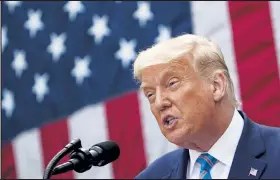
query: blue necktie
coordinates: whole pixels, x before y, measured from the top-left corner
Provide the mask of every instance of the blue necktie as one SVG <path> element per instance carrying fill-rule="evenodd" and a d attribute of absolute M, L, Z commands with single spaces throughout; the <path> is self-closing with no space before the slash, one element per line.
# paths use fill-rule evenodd
<path fill-rule="evenodd" d="M 200 172 L 200 179 L 212 179 L 210 172 L 211 168 L 214 166 L 217 161 L 218 160 L 214 158 L 214 157 L 207 153 L 204 153 L 200 155 L 196 162 L 200 163 L 201 167 Z"/>

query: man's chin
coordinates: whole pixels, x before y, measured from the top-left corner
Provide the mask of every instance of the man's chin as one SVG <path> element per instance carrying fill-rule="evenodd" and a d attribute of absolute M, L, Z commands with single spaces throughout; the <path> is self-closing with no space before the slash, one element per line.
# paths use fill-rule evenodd
<path fill-rule="evenodd" d="M 180 147 L 187 149 L 197 149 L 197 147 L 194 142 L 193 143 L 194 138 L 192 138 L 191 133 L 188 133 L 184 132 L 186 133 L 178 132 L 176 134 L 176 130 L 175 132 L 171 132 L 164 136 L 168 139 L 168 141 Z"/>
<path fill-rule="evenodd" d="M 184 147 L 189 144 L 184 135 L 174 135 L 170 134 L 165 137 L 169 140 L 168 141 L 180 147 L 186 148 Z"/>

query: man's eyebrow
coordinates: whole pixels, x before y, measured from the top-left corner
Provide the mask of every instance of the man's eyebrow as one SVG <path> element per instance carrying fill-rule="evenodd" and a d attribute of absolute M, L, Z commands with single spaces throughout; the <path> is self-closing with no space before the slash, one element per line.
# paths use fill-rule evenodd
<path fill-rule="evenodd" d="M 162 80 L 165 79 L 165 78 L 173 75 L 176 73 L 173 71 L 167 70 L 163 72 L 160 74 L 160 81 L 164 81 Z M 146 83 L 142 82 L 140 85 L 139 89 L 142 90 L 147 87 L 151 87 Z"/>
<path fill-rule="evenodd" d="M 160 79 L 162 80 L 166 78 L 167 77 L 168 77 L 173 75 L 177 72 L 171 71 L 175 68 L 171 66 L 171 67 L 168 68 L 170 69 L 167 69 L 160 74 Z"/>
<path fill-rule="evenodd" d="M 140 88 L 140 90 L 144 90 L 142 89 L 145 88 L 147 86 L 146 83 L 141 83 Z"/>

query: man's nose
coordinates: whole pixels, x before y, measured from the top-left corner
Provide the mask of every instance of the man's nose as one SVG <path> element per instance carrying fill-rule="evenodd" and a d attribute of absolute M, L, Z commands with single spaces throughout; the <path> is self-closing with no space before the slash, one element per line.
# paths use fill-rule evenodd
<path fill-rule="evenodd" d="M 156 98 L 155 102 L 156 108 L 160 111 L 162 111 L 171 106 L 171 103 L 166 93 L 161 91 L 158 91 L 156 94 Z"/>

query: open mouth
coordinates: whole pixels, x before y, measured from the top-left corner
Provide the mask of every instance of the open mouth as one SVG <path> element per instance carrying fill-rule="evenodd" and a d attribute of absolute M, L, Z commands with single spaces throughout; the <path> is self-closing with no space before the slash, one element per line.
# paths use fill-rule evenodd
<path fill-rule="evenodd" d="M 167 115 L 169 116 L 164 117 L 163 122 L 165 127 L 171 128 L 175 123 L 178 119 L 178 118 L 171 115 Z"/>

